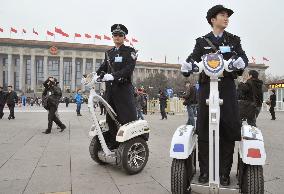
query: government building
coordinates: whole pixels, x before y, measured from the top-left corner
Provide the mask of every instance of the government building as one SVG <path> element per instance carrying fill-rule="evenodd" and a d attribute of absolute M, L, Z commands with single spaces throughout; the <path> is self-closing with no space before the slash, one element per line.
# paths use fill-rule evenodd
<path fill-rule="evenodd" d="M 109 46 L 89 44 L 69 43 L 63 42 L 41 41 L 16 39 L 4 38 L 0 38 L 0 84 L 6 88 L 8 85 L 12 85 L 15 91 L 28 92 L 41 92 L 43 88 L 42 83 L 50 76 L 56 77 L 64 93 L 65 92 L 73 92 L 78 88 L 84 89 L 81 83 L 81 78 L 83 74 L 86 74 L 97 70 L 97 69 L 104 60 L 104 52 L 112 47 Z M 150 74 L 163 73 L 167 78 L 180 76 L 180 65 L 176 64 L 145 62 L 137 61 L 136 67 L 134 73 L 133 79 L 134 83 L 139 80 L 147 78 Z M 256 69 L 260 74 L 262 80 L 265 76 L 265 70 L 269 67 L 262 64 L 249 64 L 248 70 L 251 69 Z"/>

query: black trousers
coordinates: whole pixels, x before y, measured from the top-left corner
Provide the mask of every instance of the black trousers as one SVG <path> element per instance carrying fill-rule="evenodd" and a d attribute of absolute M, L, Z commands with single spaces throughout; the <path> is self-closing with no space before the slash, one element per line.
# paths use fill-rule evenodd
<path fill-rule="evenodd" d="M 4 105 L 0 104 L 0 118 L 1 120 L 4 115 L 3 108 L 4 110 Z"/>
<path fill-rule="evenodd" d="M 9 117 L 14 118 L 15 118 L 14 113 L 15 104 L 7 104 L 9 108 L 10 112 Z"/>
<path fill-rule="evenodd" d="M 101 116 L 102 114 L 106 114 L 106 110 L 104 105 L 103 104 L 99 104 L 101 114 L 100 112 Z"/>
<path fill-rule="evenodd" d="M 166 106 L 162 105 L 160 105 L 160 108 L 162 119 L 166 118 L 167 120 L 167 115 L 165 110 Z"/>
<path fill-rule="evenodd" d="M 269 110 L 272 117 L 272 119 L 276 119 L 275 114 L 275 112 L 274 107 L 271 106 Z"/>
<path fill-rule="evenodd" d="M 61 129 L 65 127 L 65 126 L 56 115 L 57 107 L 55 106 L 51 106 L 49 107 L 48 118 L 48 129 L 46 130 L 50 132 L 52 128 L 53 122 L 55 122 Z"/>
<path fill-rule="evenodd" d="M 219 146 L 219 162 L 220 160 L 219 166 L 220 164 L 219 171 L 220 175 L 229 175 L 230 173 L 233 161 L 233 156 L 234 152 L 235 142 L 230 142 L 222 141 L 221 139 Z M 198 144 L 198 151 L 199 149 L 198 155 L 200 171 L 201 173 L 205 173 L 209 174 L 209 142 L 200 141 L 199 139 Z"/>

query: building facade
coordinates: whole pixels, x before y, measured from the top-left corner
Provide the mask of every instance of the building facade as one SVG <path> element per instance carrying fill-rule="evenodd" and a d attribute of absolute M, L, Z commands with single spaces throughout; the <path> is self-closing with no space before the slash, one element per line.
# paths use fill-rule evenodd
<path fill-rule="evenodd" d="M 79 88 L 85 89 L 81 84 L 81 78 L 83 74 L 89 73 L 97 70 L 104 59 L 104 52 L 112 47 L 111 46 L 88 44 L 70 43 L 46 41 L 24 40 L 18 39 L 0 38 L 0 85 L 7 87 L 8 85 L 12 85 L 16 91 L 29 92 L 41 92 L 43 88 L 42 83 L 50 76 L 57 78 L 60 86 L 64 92 L 72 92 Z M 133 80 L 135 82 L 146 78 L 151 74 L 162 73 L 169 78 L 174 78 L 180 75 L 180 64 L 171 64 L 137 61 L 136 67 L 134 71 Z M 250 69 L 256 69 L 260 74 L 260 78 L 265 77 L 265 71 L 267 67 L 263 64 L 249 64 L 248 70 L 245 73 Z"/>

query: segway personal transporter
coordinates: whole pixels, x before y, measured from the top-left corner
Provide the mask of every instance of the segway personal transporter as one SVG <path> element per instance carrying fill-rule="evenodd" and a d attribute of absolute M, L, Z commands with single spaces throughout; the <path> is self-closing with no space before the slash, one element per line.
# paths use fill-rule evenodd
<path fill-rule="evenodd" d="M 193 126 L 189 125 L 183 125 L 177 128 L 172 138 L 170 152 L 170 157 L 173 158 L 171 169 L 171 190 L 173 194 L 191 193 L 193 190 L 195 193 L 206 194 L 233 193 L 256 194 L 264 194 L 264 188 L 263 171 L 262 167 L 265 163 L 266 157 L 263 138 L 261 131 L 257 128 L 249 125 L 243 125 L 241 131 L 241 141 L 239 142 L 237 175 L 232 177 L 231 185 L 227 187 L 221 187 L 219 179 L 219 134 L 220 112 L 220 107 L 223 103 L 223 100 L 219 98 L 218 83 L 218 79 L 222 74 L 224 70 L 231 72 L 236 70 L 233 66 L 234 59 L 232 58 L 227 61 L 224 60 L 222 54 L 218 53 L 208 54 L 204 55 L 201 62 L 193 66 L 192 72 L 198 74 L 204 71 L 206 75 L 210 77 L 210 92 L 209 99 L 206 100 L 206 104 L 209 105 L 209 184 L 199 184 L 198 179 L 199 173 L 196 167 L 197 149 L 197 139 L 198 137 Z"/>
<path fill-rule="evenodd" d="M 143 170 L 148 161 L 149 151 L 148 147 L 147 142 L 149 138 L 149 134 L 150 130 L 147 121 L 143 120 L 139 120 L 135 121 L 122 125 L 118 122 L 116 114 L 112 108 L 101 96 L 96 93 L 95 88 L 95 83 L 101 83 L 101 79 L 97 77 L 95 73 L 91 73 L 83 76 L 82 81 L 83 84 L 91 88 L 88 100 L 88 107 L 91 114 L 93 123 L 91 128 L 89 134 L 92 138 L 89 148 L 89 151 L 92 159 L 99 164 L 104 164 L 108 163 L 116 165 L 120 167 L 125 170 L 129 174 L 136 174 Z M 103 134 L 109 130 L 108 125 L 105 120 L 98 120 L 94 108 L 94 100 L 102 103 L 105 107 L 107 112 L 117 125 L 119 129 L 116 136 L 116 140 L 119 144 L 119 148 L 111 150 L 108 146 Z"/>

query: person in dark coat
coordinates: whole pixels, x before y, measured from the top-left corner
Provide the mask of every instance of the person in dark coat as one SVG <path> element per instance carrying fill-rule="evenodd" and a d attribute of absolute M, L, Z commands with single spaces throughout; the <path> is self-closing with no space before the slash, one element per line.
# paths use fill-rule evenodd
<path fill-rule="evenodd" d="M 249 77 L 246 83 L 240 82 L 238 88 L 241 95 L 241 98 L 239 102 L 240 106 L 240 116 L 244 115 L 246 117 L 248 125 L 256 126 L 256 119 L 258 116 L 260 112 L 262 106 L 263 100 L 263 93 L 262 89 L 263 85 L 263 81 L 258 79 L 258 72 L 254 70 L 250 70 L 248 74 L 249 74 Z"/>
<path fill-rule="evenodd" d="M 4 114 L 3 110 L 6 102 L 6 94 L 3 90 L 3 88 L 4 87 L 0 86 L 0 119 L 2 119 L 4 115 Z"/>
<path fill-rule="evenodd" d="M 64 99 L 66 107 L 68 107 L 70 102 L 69 98 L 68 97 L 64 97 L 66 98 Z"/>
<path fill-rule="evenodd" d="M 61 129 L 60 132 L 63 132 L 66 127 L 60 120 L 58 116 L 56 116 L 57 108 L 58 110 L 59 101 L 62 96 L 62 94 L 61 90 L 57 85 L 58 83 L 56 79 L 52 77 L 49 77 L 43 84 L 44 88 L 43 95 L 42 93 L 43 99 L 43 105 L 48 111 L 48 128 L 43 132 L 41 132 L 47 134 L 51 133 L 52 125 L 54 121 L 60 128 Z"/>
<path fill-rule="evenodd" d="M 271 93 L 269 100 L 270 98 L 270 107 L 269 111 L 270 111 L 272 117 L 271 120 L 276 120 L 275 114 L 275 110 L 274 109 L 276 105 L 276 96 L 274 88 L 272 91 L 271 89 L 272 95 Z"/>
<path fill-rule="evenodd" d="M 226 186 L 230 184 L 230 173 L 233 160 L 233 157 L 235 141 L 241 140 L 241 124 L 239 115 L 239 111 L 236 93 L 236 88 L 234 80 L 243 73 L 243 69 L 248 65 L 248 59 L 242 48 L 240 38 L 237 36 L 225 31 L 229 21 L 229 17 L 233 14 L 233 11 L 221 5 L 217 5 L 208 10 L 207 15 L 207 21 L 212 27 L 212 31 L 204 36 L 197 39 L 196 44 L 193 51 L 182 65 L 181 70 L 184 76 L 190 76 L 192 69 L 192 64 L 200 62 L 203 55 L 211 53 L 215 53 L 218 49 L 222 53 L 224 60 L 229 60 L 233 55 L 236 60 L 233 65 L 237 70 L 233 72 L 228 72 L 224 71 L 223 75 L 220 79 L 219 84 L 219 94 L 224 103 L 220 108 L 220 179 L 220 184 Z M 210 83 L 210 79 L 203 71 L 199 76 L 198 104 L 199 108 L 197 119 L 197 126 L 199 153 L 199 164 L 201 172 L 199 179 L 200 184 L 208 182 L 209 174 L 209 110 L 205 100 L 209 98 Z"/>
<path fill-rule="evenodd" d="M 100 115 L 104 115 L 103 114 L 105 115 L 106 113 L 106 111 L 105 107 L 102 102 L 99 102 L 100 111 Z M 103 89 L 101 89 L 100 94 L 100 95 L 104 100 L 105 98 L 105 93 Z"/>
<path fill-rule="evenodd" d="M 184 100 L 183 105 L 187 107 L 188 116 L 187 125 L 191 125 L 195 127 L 195 122 L 194 118 L 196 110 L 195 112 L 195 109 L 197 104 L 197 100 L 196 89 L 190 82 L 186 82 L 186 91 L 187 89 L 185 96 L 184 95 Z"/>
<path fill-rule="evenodd" d="M 161 89 L 159 93 L 160 94 L 159 96 L 160 108 L 161 116 L 162 116 L 161 120 L 166 119 L 167 119 L 167 115 L 165 110 L 167 107 L 167 99 L 168 99 L 165 93 L 165 91 L 164 93 Z"/>
<path fill-rule="evenodd" d="M 106 52 L 104 61 L 97 71 L 97 75 L 103 77 L 102 81 L 106 81 L 106 89 L 105 94 L 106 100 L 117 114 L 117 118 L 118 122 L 122 125 L 137 120 L 136 109 L 135 105 L 134 92 L 134 88 L 132 84 L 132 77 L 133 73 L 136 63 L 137 55 L 135 49 L 131 47 L 124 45 L 124 41 L 128 32 L 127 28 L 121 24 L 114 24 L 111 28 L 112 35 L 115 46 L 111 49 Z M 116 124 L 111 118 L 108 113 L 106 116 L 106 121 L 108 124 L 110 130 L 104 134 L 107 144 L 112 150 L 118 146 L 118 142 L 116 142 L 116 135 L 118 130 L 118 126 Z"/>
<path fill-rule="evenodd" d="M 19 103 L 18 102 L 18 97 L 16 92 L 11 88 L 14 88 L 10 85 L 9 87 L 8 85 L 8 91 L 6 95 L 6 101 L 8 108 L 9 106 L 10 113 L 8 118 L 9 120 L 11 119 L 15 119 L 14 112 L 15 104 Z"/>

